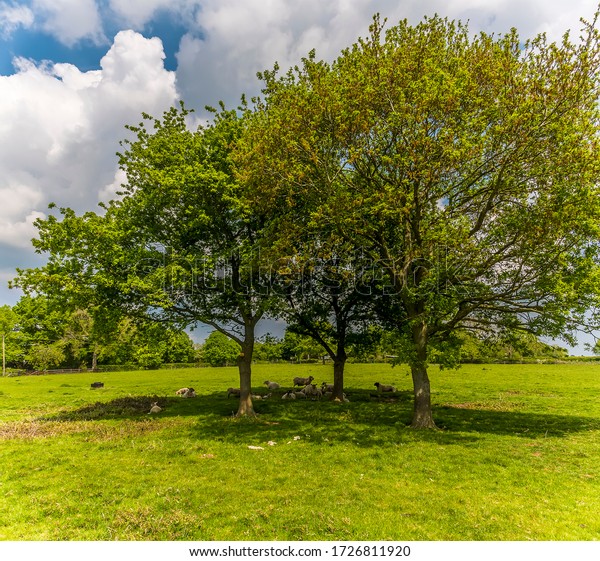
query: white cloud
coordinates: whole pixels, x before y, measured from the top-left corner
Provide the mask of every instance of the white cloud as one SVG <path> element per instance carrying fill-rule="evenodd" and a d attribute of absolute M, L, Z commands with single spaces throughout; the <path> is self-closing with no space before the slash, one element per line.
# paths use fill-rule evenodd
<path fill-rule="evenodd" d="M 0 245 L 27 246 L 33 233 L 33 220 L 52 202 L 81 211 L 95 208 L 100 197 L 111 194 L 110 186 L 115 182 L 118 142 L 128 134 L 123 125 L 139 122 L 142 111 L 158 116 L 178 100 L 174 73 L 165 70 L 162 43 L 157 39 L 147 39 L 132 31 L 124 31 L 117 35 L 112 46 L 102 60 L 99 71 L 82 72 L 73 65 L 44 63 L 40 65 L 20 58 L 14 62 L 18 72 L 10 76 L 0 76 L 0 144 L 0 200 L 4 201 L 0 213 Z"/>
<path fill-rule="evenodd" d="M 0 36 L 7 37 L 11 35 L 14 31 L 20 27 L 28 28 L 31 27 L 34 21 L 34 17 L 33 13 L 29 7 L 15 4 L 14 3 L 0 2 Z"/>
<path fill-rule="evenodd" d="M 552 40 L 559 40 L 566 29 L 578 30 L 580 16 L 591 18 L 596 10 L 597 0 L 573 0 L 567 4 L 560 0 L 453 0 L 402 0 L 332 0 L 326 3 L 319 0 L 203 0 L 201 7 L 194 12 L 195 18 L 188 35 L 182 39 L 178 56 L 178 84 L 184 99 L 197 108 L 223 100 L 231 107 L 237 103 L 242 93 L 255 94 L 261 89 L 255 75 L 257 71 L 271 68 L 276 60 L 284 70 L 296 64 L 312 49 L 316 49 L 318 58 L 333 60 L 343 48 L 350 46 L 361 36 L 366 36 L 373 16 L 377 12 L 388 21 L 388 28 L 405 18 L 416 24 L 426 15 L 438 14 L 454 19 L 469 20 L 473 34 L 480 31 L 504 33 L 516 26 L 523 38 L 531 37 L 544 30 Z M 178 3 L 190 12 L 192 6 L 200 3 L 191 1 Z M 127 0 L 112 0 L 121 3 Z"/>
<path fill-rule="evenodd" d="M 0 188 L 0 200 L 3 202 L 0 206 L 0 223 L 6 223 L 13 219 L 21 217 L 41 202 L 42 198 L 42 193 L 27 185 L 18 184 L 14 185 L 10 185 Z"/>
<path fill-rule="evenodd" d="M 126 183 L 126 175 L 124 171 L 120 169 L 116 169 L 112 182 L 103 187 L 100 191 L 98 196 L 98 200 L 108 202 L 106 201 L 115 200 L 119 198 L 118 193 L 122 190 L 122 186 Z"/>
<path fill-rule="evenodd" d="M 200 2 L 181 0 L 110 0 L 109 5 L 112 11 L 118 15 L 123 21 L 127 25 L 140 29 L 149 21 L 153 18 L 157 11 L 162 10 L 169 11 L 173 13 L 181 13 L 186 12 L 189 8 L 193 9 Z"/>
<path fill-rule="evenodd" d="M 46 214 L 36 211 L 30 211 L 23 219 L 16 222 L 6 222 L 0 219 L 0 240 L 3 244 L 19 248 L 28 249 L 32 246 L 30 242 L 36 236 L 37 230 L 34 225 L 35 220 L 39 218 L 45 218 Z"/>
<path fill-rule="evenodd" d="M 52 35 L 66 45 L 71 46 L 83 39 L 88 39 L 98 44 L 107 42 L 103 32 L 101 18 L 95 0 L 33 0 L 32 6 L 36 17 L 43 30 Z"/>

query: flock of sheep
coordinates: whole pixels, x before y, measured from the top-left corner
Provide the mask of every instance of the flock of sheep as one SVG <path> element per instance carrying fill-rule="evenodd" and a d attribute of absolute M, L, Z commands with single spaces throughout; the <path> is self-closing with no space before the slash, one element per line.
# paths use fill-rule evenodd
<path fill-rule="evenodd" d="M 286 400 L 305 399 L 309 398 L 313 399 L 318 399 L 331 397 L 334 385 L 323 381 L 320 388 L 313 384 L 314 376 L 307 377 L 295 377 L 293 380 L 293 387 L 282 394 L 281 399 Z M 267 380 L 263 383 L 271 392 L 265 395 L 261 394 L 251 394 L 252 400 L 263 400 L 271 397 L 273 391 L 281 389 L 280 384 L 273 381 Z M 396 387 L 390 385 L 386 385 L 376 382 L 375 385 L 379 393 L 396 392 Z M 227 397 L 239 397 L 241 392 L 239 388 L 230 387 L 227 391 Z M 349 402 L 348 398 L 343 393 L 343 402 Z M 297 391 L 297 387 L 302 388 Z"/>
<path fill-rule="evenodd" d="M 320 388 L 313 384 L 314 376 L 307 377 L 295 377 L 293 380 L 293 387 L 282 394 L 281 399 L 285 400 L 306 399 L 310 398 L 316 400 L 326 397 L 331 397 L 334 385 L 323 381 Z M 273 395 L 273 391 L 280 390 L 281 386 L 277 382 L 266 380 L 263 384 L 271 391 L 267 394 L 251 394 L 252 400 L 264 400 L 269 398 Z M 193 398 L 197 396 L 196 391 L 192 387 L 176 390 L 175 394 L 184 398 Z M 396 387 L 376 382 L 374 385 L 379 393 L 388 393 L 397 391 Z M 230 387 L 227 391 L 227 398 L 232 396 L 239 397 L 242 391 L 239 388 Z M 157 402 L 153 402 L 149 414 L 161 413 L 162 409 Z M 102 382 L 95 382 L 91 384 L 91 388 L 94 389 L 105 387 Z M 349 402 L 348 398 L 343 393 L 343 402 Z M 297 387 L 302 388 L 297 391 Z"/>

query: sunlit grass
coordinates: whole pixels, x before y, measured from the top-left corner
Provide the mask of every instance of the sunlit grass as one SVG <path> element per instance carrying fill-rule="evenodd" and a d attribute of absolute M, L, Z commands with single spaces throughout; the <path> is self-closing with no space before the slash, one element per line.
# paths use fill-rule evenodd
<path fill-rule="evenodd" d="M 409 430 L 412 404 L 407 368 L 378 365 L 349 365 L 346 384 L 351 403 L 270 400 L 256 402 L 257 419 L 235 419 L 236 402 L 224 392 L 238 381 L 235 368 L 43 376 L 0 379 L 0 540 L 273 540 L 384 540 L 592 540 L 600 536 L 600 367 L 593 365 L 472 365 L 453 371 L 431 370 L 437 431 Z M 290 387 L 293 376 L 313 374 L 318 382 L 332 380 L 330 366 L 258 365 L 253 372 L 256 392 L 267 393 L 261 381 L 269 379 Z M 397 385 L 399 392 L 391 399 L 373 398 L 375 381 Z M 182 400 L 173 393 L 182 386 L 194 386 L 199 397 Z M 157 416 L 148 414 L 150 402 L 157 401 L 165 409 Z M 90 382 L 103 380 L 105 388 L 90 390 Z"/>

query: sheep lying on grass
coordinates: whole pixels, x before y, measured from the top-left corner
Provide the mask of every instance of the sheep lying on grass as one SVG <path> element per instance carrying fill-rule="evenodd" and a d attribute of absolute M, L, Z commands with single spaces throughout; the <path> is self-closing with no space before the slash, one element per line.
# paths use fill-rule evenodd
<path fill-rule="evenodd" d="M 310 384 L 314 379 L 313 375 L 308 377 L 295 377 L 293 380 L 294 384 L 293 382 L 294 387 L 297 386 L 306 386 Z"/>
<path fill-rule="evenodd" d="M 377 387 L 377 391 L 381 393 L 389 392 L 393 392 L 392 393 L 397 391 L 396 387 L 389 385 L 379 384 L 381 383 L 377 382 L 373 385 Z"/>
<path fill-rule="evenodd" d="M 240 397 L 241 392 L 240 388 L 234 388 L 230 387 L 227 391 L 227 398 L 228 398 L 232 395 L 235 397 Z"/>
<path fill-rule="evenodd" d="M 319 399 L 322 397 L 322 392 L 321 390 L 317 388 L 315 384 L 308 384 L 300 391 L 303 393 L 308 397 Z"/>
<path fill-rule="evenodd" d="M 277 383 L 272 381 L 266 380 L 268 381 L 263 382 L 264 386 L 265 384 L 269 390 L 275 390 L 280 388 L 280 384 Z"/>
<path fill-rule="evenodd" d="M 178 395 L 182 397 L 188 398 L 192 398 L 197 396 L 196 392 L 195 392 L 194 388 L 181 388 L 175 392 L 177 396 Z"/>
<path fill-rule="evenodd" d="M 177 396 L 178 395 L 183 396 L 188 393 L 188 388 L 181 388 L 175 392 Z"/>
<path fill-rule="evenodd" d="M 162 410 L 162 409 L 159 405 L 158 407 L 158 402 L 153 402 L 150 410 L 148 414 L 156 414 L 161 412 Z"/>
<path fill-rule="evenodd" d="M 322 382 L 321 386 L 321 390 L 323 393 L 328 392 L 333 392 L 334 386 L 334 384 L 330 384 L 326 382 Z"/>
<path fill-rule="evenodd" d="M 283 394 L 281 398 L 281 399 L 286 400 L 295 400 L 296 398 L 296 393 L 293 391 L 295 390 L 289 390 Z"/>
<path fill-rule="evenodd" d="M 271 397 L 271 395 L 273 394 L 269 393 L 264 395 L 258 394 L 251 394 L 251 396 L 252 400 L 265 400 Z"/>

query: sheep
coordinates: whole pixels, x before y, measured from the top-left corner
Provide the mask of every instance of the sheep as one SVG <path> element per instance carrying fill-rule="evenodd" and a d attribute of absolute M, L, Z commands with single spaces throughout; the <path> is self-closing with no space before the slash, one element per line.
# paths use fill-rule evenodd
<path fill-rule="evenodd" d="M 160 413 L 162 410 L 162 408 L 158 406 L 158 402 L 154 402 L 153 404 L 152 402 L 151 408 L 148 414 L 153 414 Z"/>
<path fill-rule="evenodd" d="M 227 391 L 227 398 L 228 398 L 232 395 L 235 397 L 240 397 L 241 392 L 242 391 L 238 388 L 229 387 Z"/>
<path fill-rule="evenodd" d="M 321 391 L 325 393 L 326 392 L 333 392 L 334 386 L 334 384 L 330 384 L 326 382 L 322 382 L 321 387 Z"/>
<path fill-rule="evenodd" d="M 91 388 L 93 389 L 98 388 L 102 388 L 104 387 L 104 383 L 102 382 L 95 382 L 91 384 Z"/>
<path fill-rule="evenodd" d="M 181 388 L 175 392 L 177 396 L 178 395 L 183 396 L 187 394 L 189 390 L 188 388 Z"/>
<path fill-rule="evenodd" d="M 294 388 L 296 386 L 306 386 L 310 384 L 314 380 L 314 376 L 310 376 L 306 378 L 304 377 L 295 377 L 293 380 L 294 384 Z"/>
<path fill-rule="evenodd" d="M 262 383 L 265 385 L 266 385 L 269 390 L 275 390 L 280 388 L 280 386 L 278 383 L 271 381 L 268 380 Z"/>
<path fill-rule="evenodd" d="M 389 385 L 385 385 L 381 384 L 377 382 L 373 385 L 377 387 L 377 391 L 381 393 L 388 392 L 397 392 L 396 387 Z"/>
<path fill-rule="evenodd" d="M 182 396 L 188 398 L 193 398 L 197 396 L 197 395 L 194 389 L 194 388 L 189 387 L 187 392 Z"/>
<path fill-rule="evenodd" d="M 296 398 L 296 394 L 293 390 L 289 390 L 283 394 L 281 398 L 281 399 L 288 400 L 295 400 Z"/>
<path fill-rule="evenodd" d="M 300 391 L 303 393 L 308 397 L 309 396 L 319 399 L 322 397 L 322 392 L 321 390 L 317 388 L 315 384 L 308 384 Z"/>
<path fill-rule="evenodd" d="M 263 395 L 259 394 L 251 394 L 251 398 L 254 400 L 265 400 L 271 397 L 272 394 L 270 393 L 268 394 Z"/>

